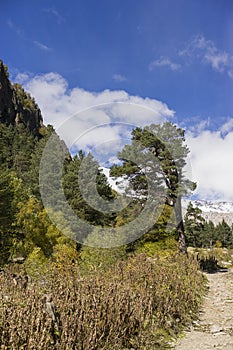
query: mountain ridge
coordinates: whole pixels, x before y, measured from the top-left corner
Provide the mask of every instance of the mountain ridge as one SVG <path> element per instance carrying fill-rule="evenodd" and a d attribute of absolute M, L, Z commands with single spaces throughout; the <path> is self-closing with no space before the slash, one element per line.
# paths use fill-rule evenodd
<path fill-rule="evenodd" d="M 233 224 L 233 202 L 214 200 L 191 200 L 185 199 L 184 201 L 183 199 L 183 204 L 184 216 L 188 203 L 190 202 L 192 203 L 194 207 L 198 207 L 202 212 L 202 214 L 203 218 L 207 221 L 212 221 L 215 225 L 225 220 L 229 226 Z"/>

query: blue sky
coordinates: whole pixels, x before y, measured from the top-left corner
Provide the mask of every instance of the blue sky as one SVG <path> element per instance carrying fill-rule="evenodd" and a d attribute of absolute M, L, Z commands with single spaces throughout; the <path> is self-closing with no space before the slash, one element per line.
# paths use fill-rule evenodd
<path fill-rule="evenodd" d="M 113 89 L 123 89 L 131 94 L 163 100 L 173 109 L 181 119 L 191 117 L 210 118 L 226 117 L 232 113 L 233 101 L 232 97 L 233 87 L 233 79 L 228 76 L 226 70 L 215 69 L 201 57 L 198 57 L 199 51 L 193 52 L 194 57 L 180 56 L 179 53 L 187 48 L 193 40 L 202 35 L 206 41 L 211 41 L 218 51 L 233 56 L 233 2 L 229 0 L 194 1 L 186 0 L 114 1 L 110 0 L 86 1 L 18 1 L 14 0 L 1 5 L 0 23 L 1 35 L 4 40 L 1 50 L 1 57 L 11 68 L 38 73 L 56 71 L 68 80 L 70 87 L 77 85 L 88 90 L 100 91 L 106 88 Z M 161 59 L 168 60 L 178 65 L 172 68 L 170 64 L 158 66 L 151 64 Z"/>
<path fill-rule="evenodd" d="M 232 178 L 233 170 L 231 155 L 233 114 L 233 0 L 146 0 L 142 1 L 134 0 L 80 0 L 63 1 L 59 0 L 21 1 L 12 0 L 1 4 L 0 21 L 0 30 L 2 41 L 0 58 L 8 65 L 12 79 L 20 81 L 27 89 L 33 93 L 41 108 L 46 121 L 56 125 L 59 100 L 72 104 L 71 95 L 79 100 L 79 104 L 88 107 L 97 103 L 109 103 L 113 100 L 146 104 L 153 108 L 159 108 L 161 112 L 158 118 L 170 118 L 186 129 L 191 150 L 191 159 L 194 176 L 199 182 L 199 196 L 211 198 L 233 199 L 233 189 L 229 196 L 229 192 L 223 185 Z M 222 180 L 224 174 L 214 173 L 224 159 L 224 172 L 229 173 L 229 179 Z M 202 150 L 206 149 L 200 160 L 196 161 L 200 145 Z M 61 112 L 74 113 L 74 107 Z M 207 176 L 212 187 L 208 187 L 205 181 Z M 48 93 L 42 96 L 43 88 Z M 216 153 L 220 154 L 216 161 Z M 208 160 L 208 168 L 204 167 Z"/>

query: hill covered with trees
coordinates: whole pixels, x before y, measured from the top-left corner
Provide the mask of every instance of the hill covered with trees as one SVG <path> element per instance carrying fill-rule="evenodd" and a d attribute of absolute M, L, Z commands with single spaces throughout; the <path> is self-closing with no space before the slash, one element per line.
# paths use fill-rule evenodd
<path fill-rule="evenodd" d="M 1 201 L 0 205 L 1 211 L 1 265 L 20 256 L 27 259 L 36 254 L 43 260 L 52 257 L 60 249 L 69 249 L 75 255 L 81 248 L 79 244 L 59 231 L 50 220 L 41 201 L 39 186 L 39 172 L 40 162 L 44 147 L 51 136 L 56 134 L 52 126 L 45 126 L 38 106 L 33 98 L 18 84 L 11 84 L 6 66 L 0 61 L 0 110 L 1 158 L 0 181 Z M 185 252 L 186 248 L 181 208 L 181 196 L 192 188 L 193 184 L 183 177 L 183 169 L 188 150 L 184 142 L 184 131 L 169 123 L 162 125 L 153 125 L 144 129 L 135 129 L 132 133 L 132 144 L 125 147 L 119 156 L 122 160 L 122 166 L 113 166 L 111 172 L 116 175 L 125 173 L 138 194 L 123 211 L 107 214 L 93 208 L 84 201 L 79 186 L 78 173 L 85 158 L 86 166 L 85 172 L 90 174 L 87 167 L 94 165 L 98 170 L 98 162 L 90 155 L 85 155 L 81 150 L 76 156 L 72 157 L 62 140 L 58 139 L 61 147 L 66 149 L 66 155 L 63 167 L 62 185 L 64 189 L 66 200 L 77 215 L 83 220 L 100 227 L 120 227 L 134 218 L 142 212 L 146 202 L 157 200 L 156 206 L 164 205 L 164 209 L 143 238 L 128 246 L 126 250 L 132 251 L 138 248 L 142 248 L 145 243 L 164 241 L 168 238 L 178 239 L 180 249 Z M 98 194 L 105 200 L 112 201 L 117 195 L 110 187 L 104 174 L 99 170 L 97 176 L 97 186 Z M 124 159 L 126 152 L 130 154 L 137 153 L 137 167 Z M 67 227 L 67 222 L 62 212 L 62 201 L 56 213 Z M 57 202 L 56 191 L 48 186 L 46 190 L 51 192 L 52 202 Z M 149 177 L 154 188 L 147 199 L 143 194 L 149 194 L 147 182 Z M 158 161 L 151 165 L 150 158 L 146 159 L 149 154 L 157 157 Z M 56 149 L 50 162 L 57 166 Z M 47 178 L 54 178 L 56 171 L 48 170 Z M 82 241 L 86 239 L 92 232 L 83 232 Z M 173 221 L 175 226 L 168 228 L 174 211 Z"/>
<path fill-rule="evenodd" d="M 125 146 L 119 154 L 121 165 L 113 165 L 110 172 L 114 176 L 125 175 L 128 179 L 134 193 L 117 194 L 109 185 L 97 162 L 91 154 L 84 154 L 81 149 L 75 156 L 71 156 L 66 146 L 56 133 L 51 125 L 45 126 L 38 106 L 33 98 L 18 84 L 11 84 L 6 66 L 0 62 L 0 249 L 1 272 L 0 277 L 0 344 L 2 348 L 21 349 L 121 349 L 148 349 L 167 346 L 182 328 L 190 324 L 197 314 L 205 289 L 205 280 L 198 270 L 198 262 L 186 255 L 185 225 L 188 233 L 188 242 L 192 242 L 199 227 L 199 217 L 194 224 L 198 226 L 193 228 L 191 213 L 184 226 L 181 208 L 181 197 L 194 189 L 195 185 L 186 178 L 183 171 L 188 150 L 183 130 L 170 123 L 139 128 L 132 131 L 131 144 Z M 92 178 L 91 168 L 97 169 L 96 186 L 98 197 L 110 203 L 117 199 L 124 204 L 130 197 L 130 201 L 122 210 L 109 212 L 98 210 L 98 200 L 92 206 L 85 201 L 85 193 L 90 193 L 89 188 L 80 188 L 79 172 L 83 171 L 85 177 Z M 43 151 L 52 136 L 56 141 L 49 155 L 49 167 L 44 169 L 43 190 L 39 181 L 40 165 Z M 111 235 L 101 239 L 116 241 L 115 233 L 125 227 L 122 231 L 121 244 L 116 244 L 110 249 L 100 248 L 96 242 L 107 227 Z M 70 221 L 63 209 L 66 201 L 76 216 L 91 224 L 88 231 Z M 59 230 L 52 220 L 42 201 L 41 190 L 49 194 L 50 202 L 57 204 L 48 208 L 59 221 Z M 64 155 L 61 184 L 64 191 L 64 198 L 57 192 L 59 157 L 61 150 Z"/>
<path fill-rule="evenodd" d="M 18 257 L 29 258 L 35 254 L 42 259 L 50 257 L 60 248 L 70 250 L 74 249 L 73 254 L 77 251 L 77 245 L 56 229 L 50 220 L 43 206 L 39 189 L 39 170 L 42 153 L 47 141 L 55 132 L 51 125 L 45 126 L 38 106 L 33 98 L 18 84 L 12 84 L 9 79 L 7 67 L 0 61 L 0 141 L 1 145 L 0 180 L 0 236 L 1 252 L 0 263 L 4 264 Z M 101 213 L 94 210 L 85 203 L 80 193 L 77 182 L 77 176 L 82 159 L 86 156 L 81 152 L 72 159 L 67 148 L 64 166 L 63 184 L 67 200 L 79 216 L 98 224 L 110 224 L 114 218 L 104 217 Z M 109 199 L 113 198 L 113 194 L 104 175 L 99 172 L 97 177 L 98 189 L 102 196 Z M 63 141 L 59 140 L 61 147 L 66 147 Z M 54 154 L 54 165 L 56 162 L 56 154 Z M 92 157 L 89 162 L 96 162 Z"/>
<path fill-rule="evenodd" d="M 123 231 L 122 246 L 122 255 L 169 245 L 176 246 L 177 240 L 180 251 L 186 252 L 186 244 L 196 247 L 209 247 L 217 244 L 226 247 L 232 247 L 232 229 L 224 221 L 216 226 L 204 220 L 199 210 L 190 204 L 185 217 L 185 226 L 182 218 L 181 197 L 190 193 L 195 188 L 195 184 L 185 178 L 183 170 L 186 162 L 186 157 L 189 151 L 185 143 L 185 135 L 183 130 L 168 122 L 160 125 L 153 125 L 133 130 L 131 144 L 125 146 L 118 155 L 122 165 L 113 165 L 110 170 L 111 176 L 127 178 L 131 191 L 121 195 L 112 190 L 98 163 L 91 154 L 86 155 L 80 150 L 73 158 L 63 141 L 59 139 L 51 124 L 45 127 L 40 110 L 33 97 L 23 89 L 21 85 L 11 83 L 7 67 L 0 60 L 0 141 L 1 145 L 0 182 L 0 237 L 1 251 L 0 264 L 4 264 L 20 257 L 26 260 L 34 259 L 40 261 L 55 260 L 67 250 L 67 256 L 93 256 L 92 248 L 79 245 L 85 241 L 90 246 L 95 245 L 97 235 L 95 227 L 121 228 L 131 222 L 130 230 Z M 51 203 L 58 203 L 55 214 L 64 230 L 59 230 L 51 220 L 42 202 L 39 185 L 39 173 L 40 163 L 44 148 L 53 134 L 57 140 L 49 162 L 53 165 L 46 171 L 45 192 L 50 193 Z M 93 207 L 86 202 L 83 194 L 91 189 L 81 189 L 79 185 L 81 164 L 84 177 L 91 177 L 91 167 L 97 168 L 97 190 L 99 197 L 111 204 L 117 197 L 123 204 L 130 198 L 129 204 L 119 211 L 105 212 L 98 209 L 98 200 Z M 90 223 L 90 229 L 74 228 L 65 215 L 63 199 L 58 198 L 55 178 L 58 174 L 55 170 L 59 165 L 57 160 L 60 147 L 65 153 L 62 182 L 66 201 L 78 217 L 84 222 Z M 142 216 L 146 206 L 149 215 Z M 148 229 L 144 228 L 147 220 Z M 139 224 L 138 216 L 143 224 Z M 135 238 L 131 232 L 136 232 Z"/>

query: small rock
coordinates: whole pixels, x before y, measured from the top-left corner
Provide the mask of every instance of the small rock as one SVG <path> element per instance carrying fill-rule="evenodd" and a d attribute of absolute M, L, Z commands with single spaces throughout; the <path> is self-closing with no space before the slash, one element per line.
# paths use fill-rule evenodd
<path fill-rule="evenodd" d="M 217 325 L 214 325 L 210 327 L 210 333 L 214 334 L 212 333 L 218 333 L 222 331 L 222 328 L 221 327 Z"/>

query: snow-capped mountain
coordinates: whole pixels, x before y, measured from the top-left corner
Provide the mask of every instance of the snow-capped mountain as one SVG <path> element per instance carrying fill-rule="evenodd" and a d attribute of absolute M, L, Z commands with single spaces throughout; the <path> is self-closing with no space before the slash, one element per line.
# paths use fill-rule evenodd
<path fill-rule="evenodd" d="M 204 212 L 210 212 L 229 213 L 233 213 L 233 202 L 229 202 L 223 201 L 222 202 L 218 201 L 210 201 L 200 200 L 196 200 L 192 202 L 194 206 L 199 208 Z"/>
<path fill-rule="evenodd" d="M 194 207 L 198 207 L 202 212 L 202 216 L 208 221 L 210 220 L 216 224 L 220 222 L 224 219 L 229 225 L 233 225 L 233 202 L 221 201 L 216 201 L 210 200 L 212 201 L 202 200 L 193 200 L 191 201 Z M 190 201 L 188 200 L 184 200 L 183 203 L 184 213 L 185 213 L 187 206 Z"/>

